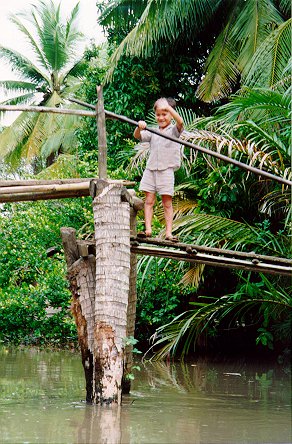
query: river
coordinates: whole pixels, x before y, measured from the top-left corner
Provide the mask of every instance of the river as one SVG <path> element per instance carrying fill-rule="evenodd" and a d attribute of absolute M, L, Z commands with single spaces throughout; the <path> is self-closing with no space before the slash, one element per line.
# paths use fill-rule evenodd
<path fill-rule="evenodd" d="M 135 372 L 131 394 L 123 397 L 123 406 L 113 408 L 93 406 L 85 403 L 85 382 L 79 353 L 65 351 L 60 352 L 29 349 L 18 350 L 2 346 L 0 350 L 0 443 L 23 443 L 88 444 L 92 443 L 113 444 L 127 443 L 132 444 L 265 444 L 291 443 L 291 376 L 288 368 L 282 367 L 276 363 L 256 365 L 243 359 L 235 362 L 214 363 L 198 358 L 186 364 L 140 363 L 141 370 Z"/>

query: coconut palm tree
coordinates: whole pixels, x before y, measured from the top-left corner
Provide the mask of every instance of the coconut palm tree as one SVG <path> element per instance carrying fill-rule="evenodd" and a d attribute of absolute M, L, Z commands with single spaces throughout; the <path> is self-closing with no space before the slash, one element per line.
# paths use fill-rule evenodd
<path fill-rule="evenodd" d="M 214 43 L 206 61 L 204 75 L 196 93 L 198 98 L 207 102 L 211 102 L 227 96 L 243 82 L 256 82 L 257 86 L 270 86 L 280 79 L 289 61 L 291 54 L 291 39 L 290 0 L 284 0 L 277 2 L 273 0 L 217 0 L 213 1 L 205 0 L 167 0 L 152 0 L 140 2 L 135 2 L 124 0 L 113 0 L 106 8 L 100 18 L 101 26 L 111 26 L 118 23 L 118 19 L 122 14 L 125 21 L 125 11 L 132 18 L 139 3 L 139 12 L 143 11 L 134 26 L 113 54 L 110 75 L 120 57 L 124 54 L 132 56 L 140 56 L 145 57 L 157 53 L 164 46 L 174 47 L 179 38 L 183 38 L 187 49 L 189 43 L 200 37 L 206 39 L 209 34 L 214 34 Z M 272 52 L 267 50 L 273 48 Z"/>
<path fill-rule="evenodd" d="M 62 107 L 66 102 L 66 98 L 77 90 L 80 84 L 85 67 L 85 63 L 78 52 L 83 36 L 78 30 L 77 24 L 79 8 L 79 3 L 73 8 L 68 18 L 64 21 L 61 17 L 61 3 L 56 7 L 52 0 L 45 1 L 41 0 L 29 12 L 11 15 L 10 19 L 28 42 L 33 56 L 22 54 L 15 50 L 0 46 L 0 58 L 8 62 L 14 72 L 19 76 L 19 80 L 8 80 L 0 82 L 0 86 L 9 98 L 1 103 L 11 105 L 20 104 L 39 105 L 51 107 Z M 3 130 L 0 135 L 0 158 L 15 160 L 24 157 L 31 161 L 41 157 L 51 163 L 53 159 L 58 153 L 72 150 L 76 144 L 74 132 L 79 123 L 77 117 L 37 113 L 22 112 L 11 125 Z"/>

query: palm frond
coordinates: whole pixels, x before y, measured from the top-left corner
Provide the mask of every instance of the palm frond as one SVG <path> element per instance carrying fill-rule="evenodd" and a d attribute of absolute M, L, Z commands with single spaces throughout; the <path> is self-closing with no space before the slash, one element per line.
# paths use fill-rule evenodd
<path fill-rule="evenodd" d="M 0 88 L 5 96 L 10 94 L 13 93 L 23 93 L 29 91 L 33 91 L 35 94 L 36 90 L 36 86 L 38 86 L 34 83 L 18 80 L 1 80 L 0 83 Z"/>
<path fill-rule="evenodd" d="M 60 154 L 54 163 L 39 173 L 39 174 L 35 176 L 39 179 L 43 179 L 66 178 L 71 178 L 78 177 L 77 171 L 78 167 L 76 157 L 75 155 L 65 154 Z"/>
<path fill-rule="evenodd" d="M 284 12 L 285 14 L 290 15 L 291 15 L 291 1 L 289 0 L 280 0 L 279 3 L 280 10 Z"/>
<path fill-rule="evenodd" d="M 13 124 L 3 130 L 0 134 L 0 158 L 4 159 L 14 151 L 18 149 L 20 143 L 27 138 L 31 129 L 37 121 L 37 113 L 21 113 L 16 119 Z"/>
<path fill-rule="evenodd" d="M 254 55 L 243 71 L 243 84 L 249 88 L 256 87 L 272 87 L 280 82 L 284 71 L 291 57 L 291 26 L 292 20 L 289 19 L 272 32 L 259 47 Z"/>
<path fill-rule="evenodd" d="M 189 269 L 183 276 L 180 282 L 182 285 L 191 287 L 196 288 L 199 286 L 204 270 L 205 266 L 204 264 L 192 264 Z"/>
<path fill-rule="evenodd" d="M 266 321 L 272 318 L 290 317 L 292 308 L 291 299 L 289 292 L 282 289 L 277 289 L 273 283 L 268 280 L 265 276 L 261 275 L 262 281 L 260 284 L 254 284 L 248 281 L 236 293 L 218 298 L 209 298 L 207 302 L 199 302 L 191 303 L 197 308 L 181 314 L 173 319 L 173 321 L 157 329 L 153 337 L 154 344 L 151 348 L 158 346 L 162 348 L 154 355 L 154 359 L 163 359 L 169 354 L 173 356 L 177 351 L 179 346 L 182 344 L 182 356 L 188 353 L 190 346 L 195 346 L 198 338 L 202 333 L 210 328 L 217 329 L 220 324 L 227 319 L 229 320 L 229 328 L 236 325 L 237 321 L 243 322 L 249 313 L 255 310 L 266 318 Z"/>
<path fill-rule="evenodd" d="M 44 67 L 48 72 L 49 70 L 49 66 L 45 57 L 37 42 L 31 33 L 25 25 L 19 20 L 19 16 L 14 15 L 16 14 L 11 14 L 9 17 L 11 22 L 14 23 L 19 30 L 26 38 L 30 44 L 31 47 L 42 67 Z"/>
<path fill-rule="evenodd" d="M 279 161 L 279 151 L 274 148 L 282 149 L 284 148 L 280 141 L 278 147 L 275 139 L 273 139 L 273 147 L 267 144 L 260 149 L 253 140 L 245 140 L 243 141 L 236 139 L 229 137 L 231 136 L 218 134 L 210 131 L 198 130 L 189 133 L 184 132 L 181 137 L 184 140 L 190 141 L 196 144 L 208 147 L 210 149 L 220 152 L 225 151 L 228 156 L 242 160 L 241 156 L 244 155 L 249 160 L 249 164 L 262 168 L 264 167 L 276 174 L 283 175 L 283 166 Z M 252 125 L 251 123 L 247 124 L 245 125 Z"/>
<path fill-rule="evenodd" d="M 268 120 L 268 125 L 272 122 L 282 126 L 286 125 L 290 116 L 291 98 L 271 89 L 263 88 L 256 88 L 250 89 L 245 87 L 241 90 L 240 95 L 234 95 L 226 105 L 222 105 L 217 111 L 215 115 L 215 119 L 225 118 L 224 120 L 233 125 L 239 121 L 243 121 L 249 119 L 253 119 L 258 124 L 262 124 Z"/>
<path fill-rule="evenodd" d="M 186 34 L 191 33 L 193 37 L 195 32 L 201 29 L 203 25 L 220 4 L 220 0 L 214 0 L 211 5 L 209 0 L 203 0 L 196 2 L 192 0 L 168 0 L 167 2 L 163 0 L 149 0 L 142 14 L 135 27 L 131 30 L 123 41 L 113 54 L 110 60 L 111 69 L 108 71 L 107 80 L 110 79 L 117 64 L 122 55 L 139 56 L 147 57 L 155 51 L 161 40 L 172 42 L 177 39 L 183 29 Z"/>
<path fill-rule="evenodd" d="M 104 27 L 110 27 L 114 26 L 116 30 L 117 29 L 122 28 L 131 29 L 137 22 L 140 17 L 144 11 L 147 4 L 148 0 L 112 0 L 107 4 L 105 8 L 101 8 L 102 10 L 98 20 L 100 25 Z"/>
<path fill-rule="evenodd" d="M 229 95 L 237 81 L 240 73 L 236 61 L 237 57 L 237 53 L 232 41 L 229 37 L 231 24 L 230 21 L 223 31 L 218 37 L 214 46 L 207 60 L 205 69 L 206 73 L 202 81 L 196 91 L 196 96 L 203 101 L 208 103 L 213 102 Z"/>
<path fill-rule="evenodd" d="M 57 7 L 51 0 L 48 2 L 39 1 L 38 5 L 34 7 L 34 11 L 32 13 L 32 22 L 34 26 L 38 31 L 39 45 L 48 63 L 49 69 L 55 72 L 59 71 L 65 67 L 68 62 L 76 54 L 77 44 L 83 37 L 82 33 L 78 31 L 76 26 L 79 10 L 79 6 L 78 2 L 71 12 L 69 19 L 67 19 L 65 27 L 61 20 L 60 11 L 61 2 Z"/>
<path fill-rule="evenodd" d="M 59 116 L 55 116 L 54 123 L 55 129 L 52 133 L 51 130 L 46 136 L 41 147 L 40 154 L 45 158 L 49 157 L 53 152 L 57 153 L 61 151 L 63 153 L 73 153 L 76 149 L 77 144 L 76 138 L 75 131 L 80 125 L 80 119 L 78 116 L 68 115 Z M 49 126 L 52 127 L 52 124 Z"/>
<path fill-rule="evenodd" d="M 21 75 L 25 78 L 37 83 L 45 81 L 49 84 L 49 79 L 46 74 L 40 71 L 32 62 L 32 61 L 16 51 L 2 46 L 0 44 L 0 57 L 8 62 L 11 66 L 15 72 Z"/>
<path fill-rule="evenodd" d="M 214 247 L 247 251 L 254 251 L 260 254 L 264 253 L 278 256 L 284 256 L 288 254 L 287 249 L 287 245 L 288 239 L 284 236 L 276 236 L 269 232 L 261 232 L 258 227 L 253 227 L 248 224 L 213 215 L 201 213 L 183 216 L 175 220 L 173 226 L 175 232 L 179 234 L 180 238 L 187 242 Z"/>
<path fill-rule="evenodd" d="M 35 93 L 33 92 L 34 93 L 29 93 L 20 95 L 15 97 L 10 98 L 1 102 L 1 105 L 10 105 L 27 104 L 31 104 L 32 100 L 34 99 Z M 5 111 L 0 111 L 0 115 L 1 117 L 7 114 L 9 112 Z"/>
<path fill-rule="evenodd" d="M 242 72 L 246 65 L 250 60 L 262 42 L 266 39 L 273 28 L 280 25 L 283 21 L 281 16 L 271 0 L 249 0 L 240 4 L 240 8 L 230 34 L 235 46 L 239 49 L 239 54 L 237 59 L 237 63 L 241 72 Z"/>
<path fill-rule="evenodd" d="M 271 216 L 274 214 L 278 214 L 286 216 L 285 221 L 285 226 L 288 230 L 291 222 L 291 213 L 292 209 L 291 204 L 291 193 L 287 191 L 287 192 L 280 190 L 274 190 L 263 197 L 260 203 L 260 211 L 265 214 Z"/>

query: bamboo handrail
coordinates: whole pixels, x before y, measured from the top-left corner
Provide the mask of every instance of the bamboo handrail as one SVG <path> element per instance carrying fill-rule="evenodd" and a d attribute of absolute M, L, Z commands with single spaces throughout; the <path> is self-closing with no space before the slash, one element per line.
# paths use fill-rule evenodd
<path fill-rule="evenodd" d="M 292 186 L 292 181 L 275 175 L 264 170 L 259 169 L 243 163 L 224 155 L 192 143 L 165 134 L 153 128 L 147 127 L 147 130 L 152 133 L 180 144 L 199 151 L 224 161 L 235 165 L 241 168 L 254 173 L 258 175 L 266 177 L 270 179 L 286 185 Z M 112 112 L 105 110 L 105 115 L 110 118 L 116 119 L 132 125 L 137 126 L 138 122 L 121 115 L 116 114 Z M 93 109 L 96 109 L 93 105 L 87 103 L 79 100 L 70 98 L 69 100 L 74 103 Z"/>
<path fill-rule="evenodd" d="M 250 172 L 289 186 L 292 186 L 292 181 L 275 175 L 264 170 L 259 169 L 243 163 L 222 154 L 183 140 L 165 134 L 153 128 L 147 128 L 147 130 L 152 133 L 167 139 L 178 143 L 224 161 L 235 165 Z M 0 111 L 14 111 L 47 112 L 61 114 L 69 114 L 92 117 L 96 118 L 96 112 L 85 111 L 81 110 L 73 110 L 61 108 L 56 108 L 32 106 L 2 105 L 0 107 Z M 116 114 L 110 111 L 104 110 L 106 116 L 132 125 L 137 126 L 138 122 L 121 115 Z M 95 110 L 95 106 L 79 100 L 70 98 L 70 101 Z"/>

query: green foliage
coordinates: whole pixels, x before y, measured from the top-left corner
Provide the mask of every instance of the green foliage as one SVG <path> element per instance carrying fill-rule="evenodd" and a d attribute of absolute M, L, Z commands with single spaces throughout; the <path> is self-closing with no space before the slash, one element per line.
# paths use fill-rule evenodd
<path fill-rule="evenodd" d="M 192 53 L 192 45 L 195 41 L 197 47 L 205 50 L 193 58 L 205 63 L 203 73 L 197 64 L 193 64 L 193 79 L 199 80 L 200 84 L 196 91 L 197 97 L 207 102 L 217 101 L 228 96 L 245 82 L 259 86 L 272 86 L 281 78 L 291 55 L 291 25 L 286 1 L 282 2 L 271 0 L 240 0 L 232 3 L 228 0 L 218 1 L 198 1 L 188 0 L 182 1 L 172 0 L 166 1 L 150 0 L 137 6 L 132 2 L 116 0 L 109 4 L 105 1 L 105 8 L 99 22 L 107 29 L 115 27 L 120 31 L 119 22 L 120 16 L 123 16 L 123 29 L 126 34 L 112 56 L 110 74 L 112 74 L 119 60 L 123 55 L 145 57 L 173 51 L 176 55 L 182 53 Z M 182 39 L 184 46 L 178 49 L 179 43 Z M 124 12 L 131 9 L 128 19 Z M 198 81 L 192 83 L 197 88 Z M 245 77 L 242 83 L 242 73 Z"/>
<path fill-rule="evenodd" d="M 182 354 L 187 354 L 191 346 L 196 344 L 200 335 L 205 332 L 209 335 L 218 334 L 220 327 L 235 328 L 241 326 L 258 325 L 258 336 L 255 343 L 273 348 L 274 339 L 280 339 L 288 345 L 291 339 L 291 330 L 286 329 L 284 337 L 281 330 L 283 323 L 291 326 L 292 306 L 292 300 L 289 294 L 290 288 L 283 289 L 276 280 L 270 280 L 261 274 L 261 279 L 254 283 L 250 278 L 241 282 L 237 291 L 231 294 L 218 298 L 201 297 L 202 302 L 198 301 L 192 303 L 196 308 L 179 315 L 167 324 L 157 329 L 154 338 L 156 346 L 162 347 L 155 357 L 162 358 L 170 353 L 174 356 L 180 344 L 182 348 Z M 274 334 L 270 333 L 272 328 Z M 278 325 L 280 333 L 278 333 Z"/>
<path fill-rule="evenodd" d="M 78 229 L 88 223 L 88 219 L 92 220 L 92 214 L 89 215 L 89 200 L 81 198 L 73 200 L 15 204 L 7 204 L 2 208 L 0 218 L 0 339 L 6 342 L 20 343 L 41 345 L 50 344 L 57 346 L 66 345 L 71 342 L 76 342 L 76 330 L 74 321 L 69 311 L 70 295 L 66 278 L 66 267 L 62 250 L 60 231 L 61 226 L 70 226 Z M 55 248 L 56 254 L 52 257 L 47 257 L 47 250 L 50 246 Z"/>
<path fill-rule="evenodd" d="M 136 331 L 135 335 L 141 343 L 145 346 L 145 340 L 154 332 L 156 328 L 162 324 L 167 323 L 187 305 L 187 296 L 190 290 L 179 285 L 181 274 L 176 273 L 176 278 L 174 278 L 175 263 L 169 263 L 167 267 L 163 267 L 167 261 L 154 258 L 151 262 L 141 260 L 139 266 L 139 270 L 137 288 L 138 295 L 137 306 L 137 312 Z"/>

